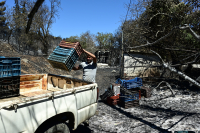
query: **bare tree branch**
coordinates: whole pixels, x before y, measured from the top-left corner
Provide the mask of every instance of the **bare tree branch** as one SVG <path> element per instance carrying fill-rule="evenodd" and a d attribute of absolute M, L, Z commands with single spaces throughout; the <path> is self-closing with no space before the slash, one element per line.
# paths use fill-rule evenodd
<path fill-rule="evenodd" d="M 177 27 L 175 27 L 166 35 L 162 37 L 154 42 L 151 43 L 147 42 L 148 43 L 143 45 L 132 47 L 127 47 L 129 48 L 133 48 L 131 49 L 144 47 L 150 46 L 156 44 L 161 41 L 168 37 L 177 30 L 189 30 L 190 32 L 197 41 L 200 41 L 200 35 L 197 35 L 186 23 L 185 26 L 181 27 L 175 26 Z"/>
<path fill-rule="evenodd" d="M 33 18 L 35 14 L 38 10 L 40 6 L 41 6 L 44 1 L 45 0 L 37 0 L 37 1 L 34 6 L 29 15 L 28 14 L 29 21 L 28 19 L 26 30 L 26 34 L 28 34 L 32 21 Z"/>
<path fill-rule="evenodd" d="M 152 89 L 151 94 L 153 90 L 154 89 L 155 89 L 159 87 L 162 83 L 166 83 L 167 87 L 169 87 L 170 91 L 171 91 L 173 96 L 175 96 L 174 90 L 173 92 L 171 85 L 167 82 L 165 81 L 161 81 L 155 88 Z"/>
<path fill-rule="evenodd" d="M 197 53 L 197 50 L 183 49 L 177 49 L 171 48 L 167 48 L 161 47 L 153 46 L 151 47 L 159 48 L 167 50 L 178 51 L 182 51 L 186 52 Z"/>

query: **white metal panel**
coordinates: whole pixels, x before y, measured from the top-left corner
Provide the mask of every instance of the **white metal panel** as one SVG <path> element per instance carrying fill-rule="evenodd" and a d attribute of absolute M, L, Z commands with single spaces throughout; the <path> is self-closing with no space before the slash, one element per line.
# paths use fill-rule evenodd
<path fill-rule="evenodd" d="M 89 89 L 78 92 L 74 95 L 76 95 L 77 107 L 78 110 L 92 104 L 96 102 L 97 96 L 97 92 L 96 87 L 94 87 L 96 88 L 93 87 L 89 88 Z"/>
<path fill-rule="evenodd" d="M 72 112 L 74 113 L 75 121 L 75 129 L 77 126 L 77 114 L 76 103 L 74 94 L 70 94 L 70 95 L 57 96 L 52 100 L 42 99 L 24 104 L 19 105 L 16 113 L 14 110 L 10 110 L 1 109 L 0 112 L 0 132 L 3 133 L 16 133 L 20 132 L 25 131 L 28 133 L 33 133 L 38 127 L 41 124 L 48 119 L 57 114 L 65 112 Z"/>
<path fill-rule="evenodd" d="M 81 123 L 88 119 L 94 115 L 97 109 L 97 103 L 95 103 L 91 105 L 86 107 L 79 110 L 78 111 L 78 118 L 77 121 L 79 125 Z"/>

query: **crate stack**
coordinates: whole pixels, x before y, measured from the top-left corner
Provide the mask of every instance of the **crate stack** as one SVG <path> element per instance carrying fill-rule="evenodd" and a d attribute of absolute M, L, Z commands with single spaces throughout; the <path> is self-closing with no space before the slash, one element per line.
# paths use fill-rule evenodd
<path fill-rule="evenodd" d="M 48 58 L 49 63 L 55 68 L 64 70 L 71 71 L 71 70 L 75 64 L 77 60 L 83 52 L 83 50 L 79 42 L 73 43 L 68 43 L 64 41 L 61 41 L 60 43 L 53 52 Z"/>
<path fill-rule="evenodd" d="M 0 56 L 0 98 L 12 97 L 13 96 L 19 96 L 20 92 L 19 93 L 20 88 L 20 84 L 21 66 L 21 62 L 19 57 L 15 57 L 7 58 L 9 57 Z"/>
<path fill-rule="evenodd" d="M 142 79 L 137 77 L 136 78 L 129 80 L 123 80 L 119 79 L 115 82 L 120 84 L 122 84 L 120 85 L 124 87 L 120 89 L 120 100 L 119 105 L 125 108 L 130 108 L 136 106 L 140 105 L 139 104 L 139 100 L 141 97 L 141 93 L 140 88 L 142 85 Z M 132 94 L 132 95 L 128 93 L 129 92 L 133 93 Z"/>

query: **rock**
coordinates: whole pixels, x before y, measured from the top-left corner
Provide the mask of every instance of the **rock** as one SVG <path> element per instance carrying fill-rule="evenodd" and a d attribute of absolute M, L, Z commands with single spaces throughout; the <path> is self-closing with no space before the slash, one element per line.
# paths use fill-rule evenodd
<path fill-rule="evenodd" d="M 116 73 L 116 70 L 113 70 L 112 73 Z"/>
<path fill-rule="evenodd" d="M 22 59 L 20 60 L 26 63 L 28 63 L 28 59 Z"/>

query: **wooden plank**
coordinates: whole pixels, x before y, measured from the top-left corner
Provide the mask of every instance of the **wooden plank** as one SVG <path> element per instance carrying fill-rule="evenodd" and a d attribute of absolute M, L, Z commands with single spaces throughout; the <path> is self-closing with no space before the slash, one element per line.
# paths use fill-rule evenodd
<path fill-rule="evenodd" d="M 83 82 L 82 85 L 89 85 L 87 83 Z"/>
<path fill-rule="evenodd" d="M 58 88 L 65 89 L 66 89 L 66 80 L 62 79 L 58 79 Z"/>
<path fill-rule="evenodd" d="M 47 93 L 49 93 L 49 91 L 46 91 L 41 89 L 41 90 L 36 91 L 32 92 L 30 90 L 29 94 L 27 91 L 27 93 L 23 93 L 24 96 L 29 97 L 35 96 Z"/>
<path fill-rule="evenodd" d="M 42 82 L 40 80 L 37 80 L 33 81 L 22 81 L 21 80 L 20 85 L 30 84 L 34 84 L 37 83 L 35 84 Z"/>
<path fill-rule="evenodd" d="M 54 87 L 58 87 L 58 78 L 56 77 L 51 77 L 52 84 Z"/>
<path fill-rule="evenodd" d="M 35 80 L 39 80 L 45 75 L 21 75 L 20 77 L 20 81 L 28 81 Z"/>
<path fill-rule="evenodd" d="M 74 82 L 72 81 L 68 82 L 66 84 L 66 89 L 73 88 L 74 88 Z"/>
<path fill-rule="evenodd" d="M 24 88 L 20 89 L 20 94 L 22 94 L 36 91 L 41 90 L 37 85 L 36 87 L 26 88 Z"/>
<path fill-rule="evenodd" d="M 47 81 L 48 85 L 48 89 L 52 88 L 63 89 L 67 89 L 75 87 L 74 86 L 74 84 L 72 80 L 64 78 L 51 76 L 46 77 L 49 79 Z"/>
<path fill-rule="evenodd" d="M 74 82 L 74 87 L 77 87 L 82 86 L 82 82 Z"/>
<path fill-rule="evenodd" d="M 34 84 L 30 84 L 20 85 L 20 90 L 23 89 L 29 89 L 34 87 L 38 87 L 39 90 L 40 88 L 40 83 L 36 83 Z"/>
<path fill-rule="evenodd" d="M 58 78 L 58 88 L 65 89 L 73 88 L 74 86 L 74 85 L 73 81 L 62 78 Z"/>
<path fill-rule="evenodd" d="M 47 90 L 47 74 L 45 74 L 42 79 L 42 88 L 43 90 Z"/>
<path fill-rule="evenodd" d="M 52 76 L 48 76 L 47 78 L 47 82 L 48 88 L 46 89 L 53 88 L 54 88 L 53 84 L 52 83 L 52 79 L 51 81 Z"/>

